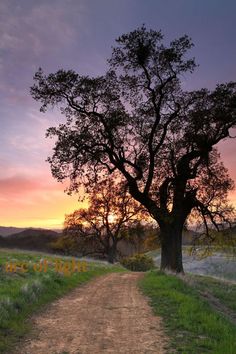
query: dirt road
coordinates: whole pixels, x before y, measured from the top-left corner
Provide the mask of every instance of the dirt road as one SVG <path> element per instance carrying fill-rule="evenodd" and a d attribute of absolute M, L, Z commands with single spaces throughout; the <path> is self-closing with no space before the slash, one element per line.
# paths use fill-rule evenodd
<path fill-rule="evenodd" d="M 164 346 L 167 342 L 161 328 L 161 319 L 153 315 L 146 298 L 140 293 L 137 287 L 137 281 L 142 275 L 137 273 L 121 274 L 111 274 L 100 277 L 83 286 L 76 289 L 68 295 L 48 306 L 47 310 L 38 315 L 33 318 L 33 331 L 32 336 L 23 342 L 21 347 L 17 349 L 17 354 L 121 354 L 160 354 L 165 353 Z"/>

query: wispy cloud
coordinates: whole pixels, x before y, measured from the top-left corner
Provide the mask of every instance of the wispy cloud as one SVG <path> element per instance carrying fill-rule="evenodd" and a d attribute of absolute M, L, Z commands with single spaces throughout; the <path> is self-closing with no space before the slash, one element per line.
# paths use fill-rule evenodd
<path fill-rule="evenodd" d="M 32 1 L 18 2 L 18 5 L 13 7 L 11 0 L 2 5 L 0 23 L 1 36 L 0 37 L 0 48 L 8 51 L 13 50 L 15 54 L 20 53 L 28 55 L 33 55 L 37 56 L 62 44 L 71 42 L 76 39 L 76 31 L 69 22 L 68 13 L 69 8 L 65 6 L 61 6 L 61 1 L 55 2 L 54 3 L 53 7 L 51 3 L 39 2 L 32 4 Z"/>
<path fill-rule="evenodd" d="M 34 193 L 38 191 L 42 192 L 50 190 L 51 191 L 63 191 L 62 185 L 51 179 L 50 180 L 48 175 L 45 176 L 39 176 L 34 178 L 30 178 L 25 176 L 15 176 L 7 178 L 0 179 L 0 192 L 1 196 L 6 195 L 10 197 L 18 195 L 25 195 L 29 193 Z"/>

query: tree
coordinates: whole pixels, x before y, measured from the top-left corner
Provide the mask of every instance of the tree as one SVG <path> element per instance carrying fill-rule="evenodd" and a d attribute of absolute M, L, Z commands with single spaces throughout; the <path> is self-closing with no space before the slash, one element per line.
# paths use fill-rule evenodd
<path fill-rule="evenodd" d="M 158 236 L 158 231 L 157 225 L 154 225 L 154 223 L 147 219 L 144 223 L 143 220 L 137 220 L 133 223 L 130 226 L 129 224 L 126 230 L 125 229 L 126 235 L 126 240 L 130 242 L 135 248 L 136 253 L 141 253 L 160 248 L 160 244 Z"/>
<path fill-rule="evenodd" d="M 117 257 L 117 246 L 120 241 L 126 239 L 126 228 L 136 222 L 137 218 L 142 216 L 144 212 L 140 206 L 129 194 L 126 186 L 110 179 L 106 179 L 96 185 L 89 193 L 89 208 L 77 210 L 71 214 L 66 216 L 65 223 L 64 234 L 69 235 L 78 239 L 78 245 L 83 255 L 94 254 L 101 254 L 107 256 L 108 262 L 113 263 Z"/>
<path fill-rule="evenodd" d="M 67 117 L 66 123 L 49 129 L 48 136 L 57 138 L 52 156 L 49 160 L 54 178 L 61 180 L 69 177 L 71 182 L 70 191 L 76 191 L 81 183 L 89 186 L 96 176 L 98 178 L 105 172 L 113 173 L 117 171 L 129 186 L 129 191 L 133 198 L 146 208 L 149 213 L 159 224 L 161 235 L 161 269 L 167 268 L 177 272 L 183 272 L 182 257 L 182 229 L 186 220 L 193 211 L 202 215 L 206 228 L 210 220 L 217 227 L 218 219 L 228 220 L 228 215 L 224 215 L 223 207 L 227 205 L 227 192 L 233 188 L 233 182 L 229 177 L 217 152 L 216 144 L 226 138 L 230 138 L 230 129 L 236 126 L 236 83 L 219 84 L 212 92 L 207 89 L 188 92 L 184 91 L 181 86 L 181 77 L 195 68 L 195 61 L 187 56 L 188 51 L 193 45 L 188 36 L 184 36 L 171 42 L 168 46 L 164 44 L 161 31 L 148 30 L 144 26 L 118 38 L 117 45 L 113 50 L 107 74 L 94 78 L 79 75 L 73 71 L 60 70 L 54 74 L 45 75 L 41 69 L 34 75 L 35 83 L 31 90 L 32 97 L 42 103 L 41 111 L 45 112 L 49 106 L 59 105 L 62 113 Z"/>

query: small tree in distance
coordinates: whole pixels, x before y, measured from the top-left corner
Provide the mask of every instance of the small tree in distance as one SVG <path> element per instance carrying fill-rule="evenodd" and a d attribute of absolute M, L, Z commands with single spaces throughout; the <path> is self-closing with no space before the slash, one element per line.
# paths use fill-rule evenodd
<path fill-rule="evenodd" d="M 80 76 L 73 71 L 60 70 L 54 74 L 46 76 L 41 69 L 35 75 L 35 84 L 31 89 L 32 98 L 42 102 L 41 111 L 45 112 L 49 106 L 59 105 L 62 113 L 67 117 L 66 123 L 48 130 L 48 136 L 53 136 L 57 138 L 52 156 L 49 160 L 54 178 L 61 180 L 69 178 L 71 182 L 71 190 L 78 191 L 78 184 L 93 185 L 94 177 L 98 178 L 104 173 L 118 173 L 127 184 L 132 197 L 142 205 L 157 222 L 160 228 L 161 250 L 161 268 L 179 272 L 183 272 L 182 255 L 182 230 L 187 218 L 193 213 L 202 217 L 207 231 L 209 222 L 217 228 L 219 222 L 229 222 L 232 210 L 227 203 L 227 194 L 233 187 L 233 183 L 221 161 L 215 145 L 222 140 L 230 137 L 230 129 L 236 126 L 236 83 L 219 84 L 212 92 L 206 89 L 194 91 L 184 91 L 181 86 L 181 77 L 195 69 L 195 61 L 187 56 L 188 51 L 193 45 L 188 36 L 183 36 L 167 45 L 163 42 L 163 36 L 160 31 L 148 30 L 143 26 L 118 38 L 117 45 L 113 50 L 107 73 L 103 76 L 97 77 Z"/>
<path fill-rule="evenodd" d="M 89 195 L 89 208 L 76 210 L 71 214 L 66 216 L 64 226 L 64 234 L 71 237 L 77 238 L 77 243 L 80 251 L 83 255 L 96 254 L 100 254 L 106 256 L 109 262 L 112 263 L 117 259 L 117 246 L 120 241 L 126 239 L 127 235 L 125 231 L 130 226 L 136 222 L 138 218 L 144 217 L 144 210 L 140 206 L 129 194 L 126 186 L 109 179 L 107 179 L 96 185 L 94 189 L 90 190 Z"/>

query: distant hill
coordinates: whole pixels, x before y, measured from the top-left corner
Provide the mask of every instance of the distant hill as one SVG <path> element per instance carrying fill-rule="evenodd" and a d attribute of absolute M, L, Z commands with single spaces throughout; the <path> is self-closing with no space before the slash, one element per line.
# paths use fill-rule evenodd
<path fill-rule="evenodd" d="M 199 238 L 200 233 L 192 230 L 184 230 L 182 236 L 183 245 L 193 245 L 196 238 Z M 220 229 L 220 231 L 219 235 L 220 235 L 224 234 L 226 238 L 227 241 L 227 237 L 229 241 L 229 237 L 236 238 L 236 225 L 233 225 L 231 228 L 227 227 Z M 214 235 L 217 235 L 217 231 L 215 229 L 213 230 L 216 234 Z M 204 240 L 203 243 L 204 245 Z M 210 230 L 210 227 L 209 228 Z"/>
<path fill-rule="evenodd" d="M 26 229 L 13 227 L 0 227 L 0 247 L 5 248 L 13 248 L 25 250 L 29 250 L 43 252 L 58 253 L 51 244 L 58 240 L 62 235 L 60 232 L 52 230 L 41 229 L 27 228 Z M 184 230 L 183 235 L 183 245 L 192 245 L 194 240 L 198 233 L 192 230 Z M 133 253 L 132 247 L 126 243 L 122 247 L 122 253 L 129 255 Z M 236 226 L 233 226 L 232 229 L 225 230 L 224 232 L 230 231 L 236 238 Z M 13 233 L 11 234 L 11 230 Z"/>
<path fill-rule="evenodd" d="M 15 248 L 20 249 L 40 251 L 48 252 L 52 252 L 52 249 L 50 243 L 55 241 L 62 235 L 57 232 L 51 230 L 37 229 L 26 229 L 22 231 L 15 233 L 6 237 L 0 237 L 0 247 Z"/>
<path fill-rule="evenodd" d="M 232 234 L 236 234 L 236 225 L 233 226 L 229 229 Z"/>
<path fill-rule="evenodd" d="M 10 227 L 8 227 L 0 226 L 0 235 L 4 237 L 26 230 L 26 228 Z"/>
<path fill-rule="evenodd" d="M 0 235 L 0 245 L 4 245 L 5 238 L 4 237 Z"/>
<path fill-rule="evenodd" d="M 182 241 L 183 245 L 192 245 L 194 237 L 194 232 L 190 230 L 184 230 L 182 234 Z"/>

